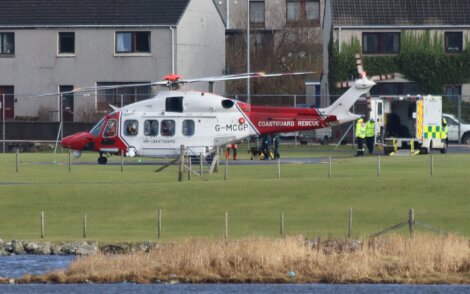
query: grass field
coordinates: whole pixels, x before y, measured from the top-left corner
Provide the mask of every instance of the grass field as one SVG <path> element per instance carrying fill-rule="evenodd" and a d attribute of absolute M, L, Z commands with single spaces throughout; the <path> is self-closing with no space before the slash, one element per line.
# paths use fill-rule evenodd
<path fill-rule="evenodd" d="M 408 219 L 408 209 L 414 208 L 416 220 L 433 225 L 437 228 L 470 237 L 470 156 L 462 154 L 434 154 L 434 174 L 430 175 L 430 156 L 381 157 L 381 176 L 377 177 L 377 157 L 354 158 L 351 146 L 335 152 L 332 147 L 311 146 L 281 147 L 282 157 L 320 157 L 333 156 L 332 177 L 328 179 L 328 164 L 282 164 L 281 179 L 277 178 L 277 164 L 266 166 L 229 166 L 228 180 L 224 181 L 223 163 L 220 173 L 206 176 L 204 181 L 193 177 L 193 181 L 177 182 L 177 166 L 172 166 L 156 174 L 157 165 L 126 165 L 122 173 L 119 165 L 73 165 L 69 173 L 67 164 L 68 154 L 55 155 L 48 153 L 20 154 L 19 172 L 15 172 L 15 154 L 0 154 L 0 238 L 4 240 L 19 239 L 36 240 L 40 238 L 40 212 L 45 211 L 46 240 L 82 240 L 82 220 L 85 213 L 88 217 L 88 239 L 103 241 L 135 241 L 156 239 L 157 210 L 162 208 L 162 241 L 180 240 L 191 236 L 217 238 L 223 237 L 225 211 L 229 212 L 229 238 L 253 236 L 279 237 L 279 215 L 284 212 L 286 233 L 292 235 L 301 234 L 311 237 L 344 237 L 347 231 L 349 208 L 353 208 L 353 237 L 363 237 Z M 79 159 L 72 159 L 73 163 L 96 162 L 96 154 L 85 154 Z M 241 158 L 249 158 L 249 153 L 240 150 Z M 158 160 L 143 158 L 141 162 L 150 163 Z M 111 159 L 119 163 L 119 156 Z M 125 162 L 139 160 L 134 158 Z"/>

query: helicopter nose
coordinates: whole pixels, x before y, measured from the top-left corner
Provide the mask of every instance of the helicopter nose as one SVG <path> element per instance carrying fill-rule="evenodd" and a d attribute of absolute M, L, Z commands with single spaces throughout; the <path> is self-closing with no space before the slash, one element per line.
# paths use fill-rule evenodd
<path fill-rule="evenodd" d="M 91 139 L 88 134 L 89 133 L 81 132 L 83 133 L 79 133 L 71 135 L 66 137 L 61 140 L 61 144 L 63 147 L 75 150 L 82 150 L 85 146 L 85 145 L 91 141 Z"/>

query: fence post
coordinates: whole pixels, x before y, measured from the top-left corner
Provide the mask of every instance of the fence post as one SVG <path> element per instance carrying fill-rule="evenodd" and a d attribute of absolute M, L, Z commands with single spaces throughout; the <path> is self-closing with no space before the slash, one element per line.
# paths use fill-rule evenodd
<path fill-rule="evenodd" d="M 380 155 L 378 155 L 377 158 L 377 176 L 380 176 L 381 170 L 381 162 Z"/>
<path fill-rule="evenodd" d="M 20 171 L 19 170 L 19 148 L 20 147 L 16 148 L 16 172 Z"/>
<path fill-rule="evenodd" d="M 228 211 L 226 211 L 225 214 L 225 233 L 224 238 L 227 239 L 228 239 Z"/>
<path fill-rule="evenodd" d="M 179 163 L 179 167 L 178 180 L 180 183 L 183 179 L 184 165 L 184 152 L 185 148 L 184 145 L 181 145 L 180 148 Z"/>
<path fill-rule="evenodd" d="M 433 156 L 431 153 L 430 158 L 430 174 L 432 177 L 433 173 Z"/>
<path fill-rule="evenodd" d="M 120 154 L 121 164 L 121 172 L 123 172 L 124 157 L 124 150 L 121 150 Z"/>
<path fill-rule="evenodd" d="M 281 167 L 280 160 L 278 157 L 277 162 L 277 174 L 279 180 L 281 177 Z"/>
<path fill-rule="evenodd" d="M 83 217 L 83 238 L 86 238 L 87 236 L 87 214 L 85 213 Z"/>
<path fill-rule="evenodd" d="M 3 145 L 3 153 L 5 153 L 6 143 L 6 138 L 5 131 L 6 133 L 5 122 L 6 121 L 5 114 L 5 94 L 3 94 L 2 97 L 2 127 Z"/>
<path fill-rule="evenodd" d="M 284 212 L 281 213 L 280 224 L 280 234 L 281 238 L 284 238 L 285 237 L 284 224 Z"/>
<path fill-rule="evenodd" d="M 217 145 L 215 149 L 216 159 L 217 157 L 213 172 L 217 173 L 219 169 L 220 153 L 220 147 L 218 146 Z"/>
<path fill-rule="evenodd" d="M 414 232 L 414 226 L 415 220 L 414 213 L 414 209 L 410 209 L 409 212 L 409 231 L 410 237 L 412 237 Z"/>
<path fill-rule="evenodd" d="M 349 218 L 348 233 L 348 237 L 351 238 L 352 234 L 352 208 L 350 208 L 349 211 Z"/>
<path fill-rule="evenodd" d="M 332 158 L 333 157 L 329 156 L 329 164 L 328 177 L 330 178 L 332 175 Z"/>
<path fill-rule="evenodd" d="M 203 159 L 204 161 L 203 157 L 203 153 L 201 151 L 200 156 L 200 175 L 202 178 L 203 174 Z"/>
<path fill-rule="evenodd" d="M 41 211 L 41 239 L 43 239 L 45 235 L 45 220 L 44 211 Z"/>
<path fill-rule="evenodd" d="M 159 240 L 161 236 L 161 209 L 158 210 L 157 223 L 157 239 Z"/>
<path fill-rule="evenodd" d="M 68 170 L 70 174 L 71 171 L 71 151 L 72 153 L 71 149 L 69 149 L 68 156 Z"/>
<path fill-rule="evenodd" d="M 191 175 L 192 163 L 191 156 L 188 156 L 188 180 L 191 180 Z"/>

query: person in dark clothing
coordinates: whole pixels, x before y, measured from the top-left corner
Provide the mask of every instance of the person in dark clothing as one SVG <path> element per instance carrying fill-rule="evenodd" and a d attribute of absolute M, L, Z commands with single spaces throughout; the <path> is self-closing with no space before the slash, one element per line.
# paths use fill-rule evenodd
<path fill-rule="evenodd" d="M 279 150 L 280 139 L 280 135 L 278 134 L 276 134 L 273 139 L 274 151 L 274 155 L 275 159 L 279 159 L 280 157 L 279 151 L 278 148 Z"/>
<path fill-rule="evenodd" d="M 265 135 L 263 135 L 262 140 L 262 148 L 261 146 L 262 151 L 264 154 L 264 160 L 269 160 L 270 149 L 271 141 L 271 136 L 267 134 Z"/>

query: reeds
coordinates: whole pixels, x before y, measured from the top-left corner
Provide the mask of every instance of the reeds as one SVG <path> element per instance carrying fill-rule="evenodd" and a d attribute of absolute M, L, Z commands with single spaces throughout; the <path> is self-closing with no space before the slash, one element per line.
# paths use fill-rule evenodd
<path fill-rule="evenodd" d="M 289 283 L 321 282 L 334 283 L 470 283 L 470 253 L 468 241 L 461 237 L 418 234 L 412 238 L 400 235 L 394 235 L 362 241 L 346 240 L 333 240 L 309 242 L 301 237 L 289 237 L 285 239 L 246 239 L 234 241 L 190 239 L 181 242 L 162 245 L 148 253 L 141 252 L 124 255 L 107 255 L 101 254 L 76 259 L 64 272 L 55 272 L 39 277 L 24 277 L 22 282 L 61 282 L 65 283 L 96 282 L 126 282 L 149 283 L 175 281 L 196 283 L 200 282 Z"/>

